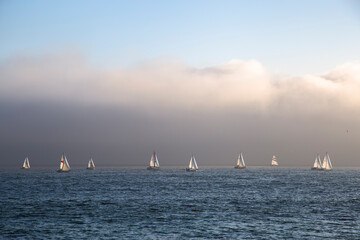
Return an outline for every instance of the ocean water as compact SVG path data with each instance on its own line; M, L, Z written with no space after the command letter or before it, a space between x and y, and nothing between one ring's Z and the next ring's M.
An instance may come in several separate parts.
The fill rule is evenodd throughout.
M194 173L176 169L162 169L156 172L143 169L98 169L94 171L75 169L67 173L58 173L53 170L0 170L0 239L6 239L360 239L360 169L338 169L328 172L322 172L298 168L248 168L244 170L229 168L206 168Z

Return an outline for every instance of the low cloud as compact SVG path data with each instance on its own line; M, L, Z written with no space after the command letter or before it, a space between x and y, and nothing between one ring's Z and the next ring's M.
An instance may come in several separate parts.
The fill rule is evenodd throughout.
M211 164L233 164L239 151L243 151L249 165L268 165L272 155L276 154L283 166L312 166L315 154L330 151L334 166L357 166L360 113L360 62L350 62L342 64L324 74L295 76L273 73L256 60L234 60L215 66L204 68L196 68L176 59L161 58L143 62L127 68L102 68L91 63L81 54L72 51L34 56L17 56L0 63L0 159L4 159L0 166L19 166L23 158L29 154L39 166L50 164L57 167L60 152L68 153L72 164L84 164L90 155L99 160L97 165L108 166L127 164L146 166L150 153L155 149L165 165L182 165L187 164L190 153L196 154L200 165Z
M162 58L140 63L131 67L110 69L100 68L91 63L83 56L76 52L66 52L40 55L36 56L19 56L3 61L0 66L0 95L3 100L24 101L39 101L67 103L104 104L118 105L143 109L151 109L155 106L159 108L194 109L203 108L207 109L228 108L234 107L250 109L264 113L275 110L284 111L291 111L295 108L297 112L312 113L335 108L351 110L360 108L360 62L350 62L339 65L327 73L319 75L289 76L273 73L256 60L234 60L215 66L204 68L195 68L175 59Z

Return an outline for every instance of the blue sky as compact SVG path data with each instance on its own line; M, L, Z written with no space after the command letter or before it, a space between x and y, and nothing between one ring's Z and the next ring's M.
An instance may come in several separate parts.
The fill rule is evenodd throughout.
M18 1L0 1L0 59L5 59L11 56L21 54L37 54L68 49L77 49L93 62L105 66L129 66L139 62L164 56L177 58L193 66L200 67L211 66L226 62L232 59L256 59L272 70L291 74L320 73L328 70L344 62L358 60L360 53L360 4L354 1L335 1L331 0L321 1Z

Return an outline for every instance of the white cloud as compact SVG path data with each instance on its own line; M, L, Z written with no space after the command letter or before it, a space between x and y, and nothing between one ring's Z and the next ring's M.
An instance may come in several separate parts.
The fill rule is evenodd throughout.
M101 69L94 66L78 53L67 52L60 54L51 54L40 56L26 56L10 59L1 63L0 68L0 98L9 100L24 101L45 101L79 103L114 104L123 105L131 107L150 108L157 106L167 108L199 108L243 107L262 111L278 109L289 111L293 109L304 112L309 112L323 110L329 110L335 106L347 109L356 109L360 107L360 62L351 62L340 65L323 75L311 75L292 77L271 73L259 62L255 60L232 60L221 65L200 69L189 66L180 61L172 59L158 59L138 64L129 68Z

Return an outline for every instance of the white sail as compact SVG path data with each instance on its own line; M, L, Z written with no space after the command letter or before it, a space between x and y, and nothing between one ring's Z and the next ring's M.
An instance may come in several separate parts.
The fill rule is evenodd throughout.
M321 169L321 166L322 164L320 156L318 154L317 159L318 170L319 169Z
M278 166L279 164L278 163L275 155L273 155L271 163L271 166Z
M332 165L329 154L327 153L328 164L331 171L332 167L333 169Z
M155 165L155 163L153 155L152 154L149 165L150 167L154 167Z
M95 165L93 159L91 158L88 163L88 165L87 169L95 169Z
M323 164L322 166L324 170L330 169L329 168L329 164L327 156L327 153L324 157Z
M23 166L22 168L26 169L30 169L30 166L29 161L27 156L24 161Z
M321 165L322 169L325 169L327 165L327 159L325 154L322 164L322 167Z
M194 156L193 157L193 167L196 171L198 168L198 166Z
M91 164L94 169L95 167L95 165L93 159L91 159Z
M156 167L160 167L158 159L156 154L155 153L154 151L154 166Z
M244 160L244 158L242 154L243 153L240 153L241 157L241 165L242 167L246 167Z
M318 157L316 157L315 160L313 167L315 169L316 169L318 168L318 164L317 160L318 162Z
M235 168L244 168L246 167L242 153L240 153L237 160L237 164L236 164Z
M65 155L63 153L62 155L59 170L58 168L58 172L63 172L70 171L70 166Z
M327 170L332 170L332 166L329 155L328 154L327 152L324 157L324 159L322 163L322 169Z
M155 151L151 157L148 169L159 169L160 167L160 165L156 154Z
M317 155L314 162L313 169L321 169L321 160L319 155Z
M61 157L61 162L60 163L59 170L62 170L64 165L64 153Z
M64 171L69 171L70 169L70 167L67 159L65 155L64 163L63 170Z
M188 168L191 169L193 169L193 156L191 156L191 157Z
M236 165L238 168L241 164L241 158L240 154L239 154Z
M328 154L327 152L324 157L324 159L322 163L322 169L327 170L332 170L332 166L329 155Z
M194 171L198 170L198 167L195 157L192 155L190 160L188 168L186 170L190 171Z

